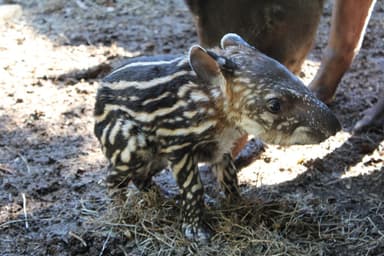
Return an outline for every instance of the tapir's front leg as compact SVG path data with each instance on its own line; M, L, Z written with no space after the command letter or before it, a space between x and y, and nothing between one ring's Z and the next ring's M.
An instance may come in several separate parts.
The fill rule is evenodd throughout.
M226 195L229 200L233 201L236 199L240 198L237 175L237 170L235 166L232 158L230 154L224 154L223 157L222 161L212 166L214 172L220 184Z
M210 232L203 225L202 220L204 208L204 202L203 197L204 191L202 183L199 175L197 163L193 159L192 155L185 155L177 159L172 160L173 164L172 167L174 176L180 189L180 193L183 219L182 230L187 239L193 240L204 241L208 240L210 236Z

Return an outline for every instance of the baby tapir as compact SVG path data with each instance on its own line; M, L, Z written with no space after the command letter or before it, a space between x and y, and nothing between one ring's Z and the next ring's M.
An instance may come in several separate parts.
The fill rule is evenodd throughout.
M278 62L264 55L235 34L226 34L221 41L221 49L206 50L198 46L192 46L187 57L183 56L142 57L134 59L114 71L105 78L97 93L95 109L95 133L102 146L102 150L111 163L107 182L110 187L125 187L130 180L140 189L147 189L151 184L152 176L170 165L180 190L183 221L182 230L188 239L203 240L209 238L209 233L201 222L204 209L203 188L198 171L198 162L210 163L226 195L233 199L239 196L236 171L230 152L233 144L238 138L247 133L252 134L268 143L288 145L318 143L337 132L341 128L338 120L324 104L315 98L312 94L300 81Z

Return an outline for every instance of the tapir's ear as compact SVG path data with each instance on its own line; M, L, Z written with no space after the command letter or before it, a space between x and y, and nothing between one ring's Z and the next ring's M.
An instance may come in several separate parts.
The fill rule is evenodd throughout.
M229 46L241 46L250 48L254 48L249 44L241 37L237 34L233 33L229 33L225 35L224 35L221 40L220 43L221 48L224 49Z
M218 80L221 80L217 82L225 82L221 79L225 79L223 75L221 70L220 65L216 59L212 56L203 48L197 45L190 47L189 54L189 62L191 67L195 72L199 78L208 83L216 82Z

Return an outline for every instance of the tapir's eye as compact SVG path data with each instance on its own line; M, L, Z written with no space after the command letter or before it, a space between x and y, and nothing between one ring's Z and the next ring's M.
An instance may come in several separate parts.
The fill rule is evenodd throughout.
M272 98L267 101L267 108L270 112L275 114L279 112L281 110L281 106L280 101L278 98Z

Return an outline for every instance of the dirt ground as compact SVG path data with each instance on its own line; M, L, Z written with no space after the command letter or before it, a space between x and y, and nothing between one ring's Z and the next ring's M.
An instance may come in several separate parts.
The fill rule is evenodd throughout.
M350 130L367 108L376 102L380 91L384 90L384 0L378 0L361 51L343 80L331 107L343 124L343 131L319 145L282 147L268 145L254 162L239 173L244 202L234 205L225 204L215 182L205 168L201 171L206 187L207 218L215 234L210 244L197 244L184 240L179 230L180 224L179 208L172 196L177 190L169 172L165 171L156 179L164 190L168 190L167 196L152 192L138 193L133 187L122 207L112 203L104 184L107 163L93 134L93 108L95 92L103 75L125 59L132 56L171 53L184 53L198 40L190 15L182 0L129 0L73 0L69 1L49 0L0 1L0 3L15 3L11 8L0 4L0 255L295 255L384 255L384 130L374 130L358 135L351 135ZM300 76L307 84L317 71L322 51L326 44L332 5L327 2L314 48L304 66Z

